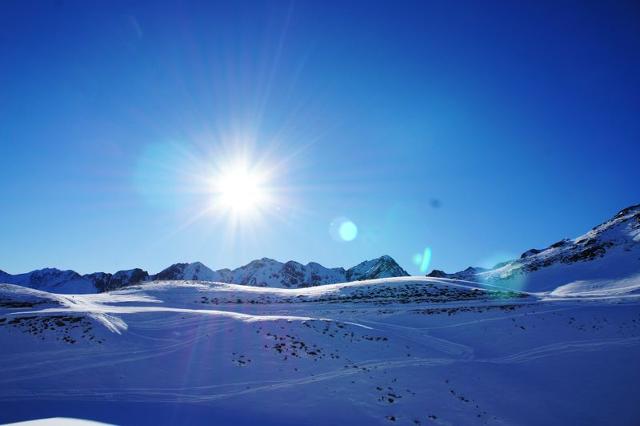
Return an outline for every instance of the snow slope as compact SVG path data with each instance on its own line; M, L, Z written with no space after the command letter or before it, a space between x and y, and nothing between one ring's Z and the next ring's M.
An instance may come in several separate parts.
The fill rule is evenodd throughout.
M293 289L271 288L193 281L158 281L107 293L83 295L54 294L12 285L0 285L0 396L0 423L63 416L120 424L314 425L319 424L392 425L637 424L640 416L635 389L640 376L640 296L633 292L599 290L599 294L533 294L503 290L449 278L401 277Z
M640 285L640 204L623 209L611 219L574 239L565 239L553 244L545 249L532 249L527 251L518 259L498 265L492 269L472 268L453 274L447 274L441 271L433 271L428 275L434 277L447 277L495 285L518 290L537 291L554 291L560 294L567 295L572 292L579 294L596 289L601 289L608 293L608 288L631 291Z

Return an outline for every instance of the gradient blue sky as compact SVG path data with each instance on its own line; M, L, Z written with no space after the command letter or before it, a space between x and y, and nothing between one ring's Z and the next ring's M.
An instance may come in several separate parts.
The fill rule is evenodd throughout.
M83 273L141 267L153 272L178 261L201 261L214 268L235 267L260 257L345 266L388 253L410 272L419 273L411 258L426 247L433 249L432 267L451 271L497 260L582 233L628 205L640 202L640 8L637 2L449 2L167 2L2 1L0 11L0 269L16 273L47 266L73 269ZM257 162L277 167L273 183L279 194L279 206L257 220L232 231L227 220L202 211L208 198L194 183L218 163L230 161L240 147ZM336 217L348 217L359 226L358 238L349 243L333 240L328 229Z

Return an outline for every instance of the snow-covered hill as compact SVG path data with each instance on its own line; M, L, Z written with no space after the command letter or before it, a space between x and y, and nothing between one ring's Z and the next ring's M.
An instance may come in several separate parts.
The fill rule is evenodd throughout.
M523 253L519 259L497 265L493 269L472 268L453 274L447 274L441 271L432 271L428 276L435 277L446 277L496 285L514 289L521 289L529 291L553 291L563 295L599 292L605 294L611 289L617 288L621 291L628 292L640 287L640 204L622 210L611 219L595 227L585 234L574 239L565 239L557 242L544 249L532 249Z
M636 424L640 416L635 389L640 378L640 294L570 297L512 292L444 278L401 277L292 289L272 288L191 281L159 281L106 293L83 295L54 294L15 285L0 285L0 376L0 423L58 416L80 418L124 425L226 424L243 425L316 425L320 424L387 425L495 425Z
M13 275L0 271L0 283L15 284L55 293L70 294L84 294L109 291L140 283L161 280L191 280L210 281L267 287L286 288L297 288L351 281L402 276L409 275L391 257L386 255L379 258L366 261L346 270L342 268L327 268L313 261L305 265L292 261L284 263L266 258L255 260L246 265L233 270L225 269L214 271L200 262L175 264L154 275L138 268L131 270L119 271L113 274L100 272L82 275L72 271L63 271L51 268L38 270L23 274Z

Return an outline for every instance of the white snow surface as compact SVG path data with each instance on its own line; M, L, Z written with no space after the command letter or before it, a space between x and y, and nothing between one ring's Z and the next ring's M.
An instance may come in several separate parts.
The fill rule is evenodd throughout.
M471 282L442 278L406 277L351 282L296 289L269 288L197 281L156 281L108 293L82 295L54 294L9 284L0 287L0 423L62 417L126 425L216 424L221 425L316 425L320 424L385 425L496 425L637 424L640 416L635 389L640 378L640 297L637 276L595 285L578 283L546 293L515 292Z
M81 419L57 417L55 418L39 419L13 423L8 424L8 426L109 426L109 424L105 423Z

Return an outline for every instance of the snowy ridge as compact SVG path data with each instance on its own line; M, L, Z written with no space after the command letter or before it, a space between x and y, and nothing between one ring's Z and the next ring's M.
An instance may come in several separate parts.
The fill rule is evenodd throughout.
M593 291L597 288L609 287L634 291L636 285L640 285L640 208L639 204L622 210L609 220L595 227L585 234L573 239L564 239L555 243L544 249L530 249L523 253L520 258L497 265L493 269L471 268L450 275L436 269L427 276L460 279L531 291L549 291L556 290L558 294L580 293L584 291Z

